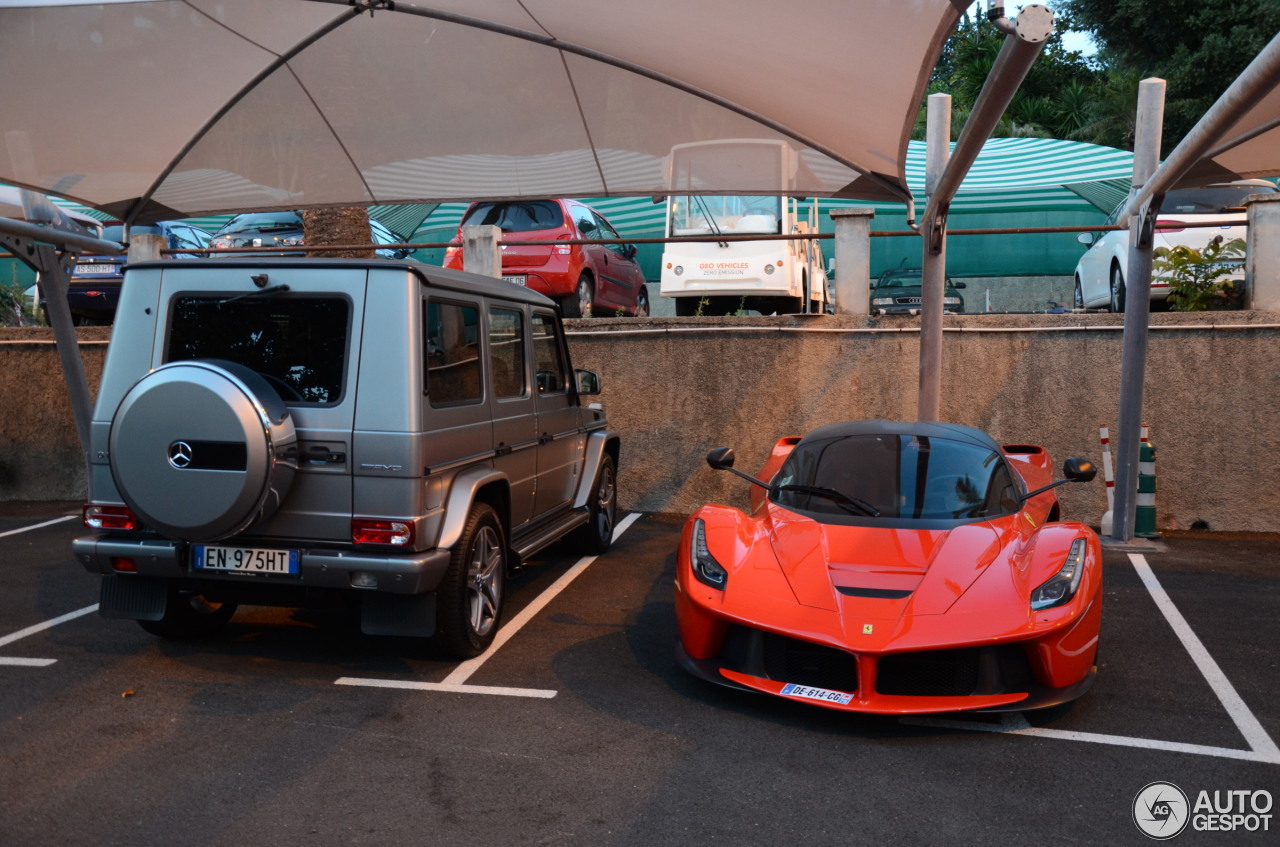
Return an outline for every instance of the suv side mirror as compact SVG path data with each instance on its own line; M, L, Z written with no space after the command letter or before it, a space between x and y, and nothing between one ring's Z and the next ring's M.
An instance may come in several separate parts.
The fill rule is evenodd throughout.
M578 395L597 395L601 393L599 376L595 372L582 369L575 369L575 376Z
M1069 480L1075 482L1086 482L1091 481L1095 478L1097 470L1095 465L1089 460L1077 457L1069 457L1063 462L1063 474Z
M711 468L719 470L731 469L735 463L735 454L733 449L728 447L720 447L712 450L707 454L706 461Z

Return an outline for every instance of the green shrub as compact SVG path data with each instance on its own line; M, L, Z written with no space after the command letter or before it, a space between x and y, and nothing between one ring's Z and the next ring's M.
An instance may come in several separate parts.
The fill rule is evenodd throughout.
M1217 235L1201 250L1185 246L1155 248L1152 266L1153 275L1169 281L1169 300L1171 310L1188 312L1208 310L1215 305L1227 304L1239 298L1236 282L1228 277L1237 269L1245 254L1245 241L1238 239L1224 242L1223 236Z

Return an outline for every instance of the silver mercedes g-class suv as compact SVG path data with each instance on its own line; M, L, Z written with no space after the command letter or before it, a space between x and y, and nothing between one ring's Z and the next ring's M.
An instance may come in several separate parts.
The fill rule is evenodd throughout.
M460 659L483 653L497 632L508 572L534 553L566 536L584 552L602 553L612 541L619 442L598 405L584 406L579 397L600 392L596 374L572 370L558 309L549 298L507 282L403 261L272 259L158 261L129 266L93 415L85 525L96 533L73 542L73 552L88 571L102 574L100 614L138 620L147 631L170 638L201 637L225 625L239 604L301 607L337 598L358 603L364 633L431 638L438 650Z

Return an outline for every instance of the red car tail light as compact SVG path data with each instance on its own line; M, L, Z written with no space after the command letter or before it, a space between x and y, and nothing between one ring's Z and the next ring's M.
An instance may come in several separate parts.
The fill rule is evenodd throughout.
M100 530L135 531L142 529L141 521L129 508L119 505L86 504L82 511L82 521L85 528Z
M383 519L353 518L351 524L351 533L352 541L357 544L372 544L402 547L412 547L414 540L414 525L411 521Z
M570 255L574 248L570 245L553 247L555 253L561 255ZM569 233L565 233L557 236L556 240L568 240L574 237Z
M1158 231L1166 233L1176 232L1180 232L1185 229L1184 222L1179 220L1161 219L1157 221L1155 228Z

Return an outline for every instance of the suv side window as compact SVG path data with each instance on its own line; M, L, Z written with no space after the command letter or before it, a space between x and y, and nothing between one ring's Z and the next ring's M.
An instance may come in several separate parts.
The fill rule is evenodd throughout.
M494 397L505 399L524 396L526 387L523 316L520 311L491 307L489 311L489 330L488 337L493 377Z
M533 313L533 343L538 392L542 394L554 393L566 391L568 385L566 369L555 329L555 319L547 314Z
M483 392L479 352L479 315L476 306L431 301L427 305L425 366L426 382L425 389L432 407L440 407L477 403L481 401Z

